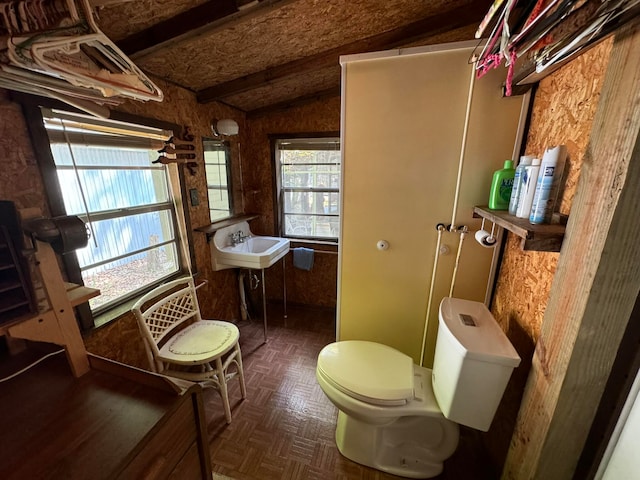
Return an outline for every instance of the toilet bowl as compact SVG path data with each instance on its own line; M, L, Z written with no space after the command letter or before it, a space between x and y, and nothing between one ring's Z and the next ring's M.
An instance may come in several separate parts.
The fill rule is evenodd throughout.
M379 343L357 340L335 342L324 347L317 358L316 379L328 398L339 410L336 431L336 444L342 454L355 462L396 475L408 478L429 478L439 475L443 469L443 462L453 454L459 443L459 423L487 432L512 371L520 362L519 356L484 304L460 299L445 298L440 305L439 326L433 370L415 365L412 358L393 348Z
M459 428L457 424L445 418L437 404L431 384L431 370L414 364L411 358L387 346L371 342L359 341L347 341L330 344L320 353L316 375L319 385L330 400L339 410L336 432L336 444L342 455L356 462L393 474L411 478L427 478L441 474L444 460L453 454L458 444ZM363 360L368 359L369 367L348 361L354 356ZM376 381L370 382L367 374L374 373L379 376ZM339 366L346 358L345 365L350 364L349 368Z

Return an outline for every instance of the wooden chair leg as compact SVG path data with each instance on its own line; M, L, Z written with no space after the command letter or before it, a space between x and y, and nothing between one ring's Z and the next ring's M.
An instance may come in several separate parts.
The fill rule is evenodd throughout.
M219 392L221 396L223 404L226 420L229 425L231 422L231 415L226 378L226 376L223 367L222 360L219 356L215 361L217 374L218 378L219 388Z
M239 344L236 344L235 348L238 373L242 398L244 399L247 397L246 390L242 359L241 352Z

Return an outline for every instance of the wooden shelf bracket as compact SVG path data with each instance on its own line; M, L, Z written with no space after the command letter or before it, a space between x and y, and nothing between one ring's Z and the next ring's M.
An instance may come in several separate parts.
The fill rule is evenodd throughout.
M492 210L485 206L476 206L474 209L474 217L484 218L493 223L513 233L521 238L521 248L526 251L560 252L564 237L566 228L564 224L559 223L549 224L531 224L528 219L518 218L510 214L506 211Z

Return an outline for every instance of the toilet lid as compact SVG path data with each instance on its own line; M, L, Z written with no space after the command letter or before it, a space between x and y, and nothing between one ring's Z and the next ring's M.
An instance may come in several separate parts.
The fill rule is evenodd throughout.
M383 405L404 405L414 397L414 381L413 362L412 358L386 345L364 341L343 341L330 344L323 348L318 357L318 369L331 384L343 392L368 403Z

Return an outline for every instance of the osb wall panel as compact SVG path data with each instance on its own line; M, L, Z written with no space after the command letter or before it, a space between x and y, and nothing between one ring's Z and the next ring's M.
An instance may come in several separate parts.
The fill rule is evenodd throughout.
M276 234L274 212L273 162L269 138L269 134L282 134L328 132L338 132L340 128L340 97L333 97L295 108L249 118L247 122L247 134L246 143L243 149L243 170L245 211L253 213L259 213L260 217L251 223L252 231L257 234ZM286 260L287 298L289 302L310 305L335 307L336 303L337 255L325 254L316 255L313 269L309 272L293 268L290 253ZM282 266L279 264L267 270L267 295L269 299L282 299Z
M524 388L529 373L533 353L540 331L559 256L559 253L525 252L520 249L519 238L509 232L507 239L492 304L492 312L507 334L522 358L522 363L514 372L489 434L485 437L494 465L499 466L503 464ZM607 40L582 55L540 82L533 102L531 121L526 140L526 153L541 158L547 147L563 144L567 145L568 155L565 186L557 209L566 214L570 214L572 200L575 194L581 166L586 151L613 40ZM563 319L547 319L547 321L560 321Z
M2 167L0 171L0 200L8 200L13 202L18 210L29 210L32 215L50 215L45 195L43 181L37 163L36 157L30 140L26 123L19 105L11 101L6 90L0 88L0 147L3 153ZM30 278L33 288L33 293L37 307L46 310L49 306L34 259L29 257Z
M91 353L115 360L125 364L148 370L150 366L145 353L143 341L138 328L135 317L130 314L128 314L115 321L110 323L90 334L84 336L85 348Z
M129 102L120 106L118 110L143 117L161 120L188 127L195 139L198 168L194 176L184 169L186 190L194 188L198 191L200 202L198 206L191 206L186 196L185 200L191 220L189 229L209 224L206 181L203 164L202 137L212 137L210 126L213 119L232 118L238 122L241 132L245 131L244 114L232 108L215 103L204 105L198 105L192 92L158 81L159 87L163 90L165 97L163 103L149 102ZM197 292L203 317L233 320L240 318L238 290L235 270L226 270L215 273L211 266L209 246L203 233L193 232L193 239L197 271L196 282L207 281ZM147 367L147 363L142 344L133 315L129 313L112 323L89 334L85 340L89 351L126 363ZM235 185L240 185L239 159L239 146L242 140L242 132L238 137L227 137L231 144L233 179ZM239 189L237 205L241 205Z
M288 301L299 304L332 307L336 307L337 283L337 249L329 250L325 248L315 247L313 268L308 271L297 269L293 266L293 254L286 256L287 294ZM308 245L294 243L292 247L307 247Z
M194 177L185 171L186 189L197 188L201 202L197 207L188 206L191 222L190 228L209 224L206 182L204 175L201 141L203 136L211 136L210 125L213 118L233 118L240 124L241 131L245 131L244 114L232 108L218 104L198 105L192 92L159 82L159 86L165 92L165 101L161 103L152 102L146 103L134 102L123 104L119 110L141 116L170 122L189 127L195 136L199 167ZM41 177L20 106L10 101L6 91L0 89L0 140L4 153L3 167L0 173L0 198L14 201L19 208L35 207L47 214L48 208ZM235 271L212 272L210 254L205 235L194 232L193 237L198 275L197 280L206 280L207 284L197 291L203 315L212 318L239 319L239 303ZM128 314L108 325L85 335L88 351L137 366L146 366L146 358L133 316ZM239 146L242 142L242 135L230 138L232 159L233 179L238 188L236 204L241 205L240 191Z
M48 210L43 184L29 136L26 124L19 105L9 100L7 91L0 88L0 148L3 153L2 166L0 170L0 199L13 201L18 209L37 208L46 215Z
M567 146L568 155L566 180L559 207L561 213L569 214L576 188L580 170L589 140L589 136L612 43L607 41L592 49L552 75L541 81L534 100L531 122L526 142L526 153L541 158L547 147L563 144ZM504 326L508 326L508 318L515 318L535 344L538 337L550 286L559 254L521 251L510 238L505 254L492 309Z

